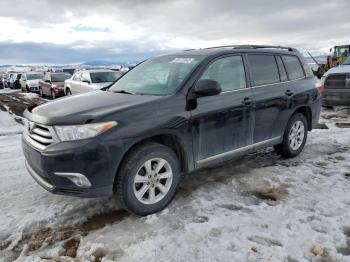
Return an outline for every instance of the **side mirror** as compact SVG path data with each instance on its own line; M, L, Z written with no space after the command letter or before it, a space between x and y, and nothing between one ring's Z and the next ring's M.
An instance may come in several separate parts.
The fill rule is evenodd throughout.
M222 90L220 85L217 81L208 79L203 79L205 80L199 80L196 85L194 89L194 92L197 97L213 96L216 95L220 94Z
M82 82L85 83L91 84L89 80L83 79Z
M51 81L49 80L45 80L46 83L51 83Z

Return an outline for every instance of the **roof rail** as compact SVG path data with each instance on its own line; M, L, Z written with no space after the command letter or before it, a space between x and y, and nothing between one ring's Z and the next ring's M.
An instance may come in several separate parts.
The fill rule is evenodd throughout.
M205 48L202 49L210 49L225 48L242 49L262 49L266 48L275 49L284 49L290 51L298 51L294 48L290 47L279 46L265 45L226 45L222 46L217 46ZM188 50L183 50L185 51L189 51L194 49L190 49Z
M278 46L266 45L238 45L233 48L238 49L262 49L266 48L275 49L284 49L290 51L296 51L296 49L291 47Z

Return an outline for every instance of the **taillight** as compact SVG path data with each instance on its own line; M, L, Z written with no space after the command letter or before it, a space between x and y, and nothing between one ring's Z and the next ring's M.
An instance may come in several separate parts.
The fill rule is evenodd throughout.
M316 86L317 91L319 96L323 96L322 95L324 91L324 87L323 83L317 83Z

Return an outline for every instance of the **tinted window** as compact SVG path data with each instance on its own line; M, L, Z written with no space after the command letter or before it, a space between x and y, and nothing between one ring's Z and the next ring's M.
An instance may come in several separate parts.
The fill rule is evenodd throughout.
M120 78L121 74L117 72L94 72L96 73L91 73L91 77L92 83L98 83L113 82Z
M301 64L298 58L294 56L283 56L282 58L288 74L290 80L292 80L299 79L304 77L304 72L302 68Z
M209 79L214 80L220 83L222 91L229 91L233 90L242 89L246 87L246 83L245 74L243 63L241 56L230 56L232 57L227 57L219 59L212 63L206 70L200 79Z
M286 81L288 80L284 65L280 56L276 56L276 58L277 62L280 75L281 81Z
M279 74L276 62L275 57L271 55L248 55L248 58L250 66L251 74L254 87L255 86L275 83L280 82Z

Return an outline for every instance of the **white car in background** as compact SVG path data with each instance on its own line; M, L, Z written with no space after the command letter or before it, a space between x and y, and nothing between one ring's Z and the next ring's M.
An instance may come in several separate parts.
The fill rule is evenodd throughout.
M68 95L88 92L90 91L99 90L110 85L111 84L121 77L122 74L120 72L111 70L103 69L85 69L77 72L69 79L65 80L64 86L65 94Z
M44 75L44 73L40 72L25 72L27 73L22 73L20 80L20 83L22 91L33 92L39 92L39 81L41 81L43 79Z

